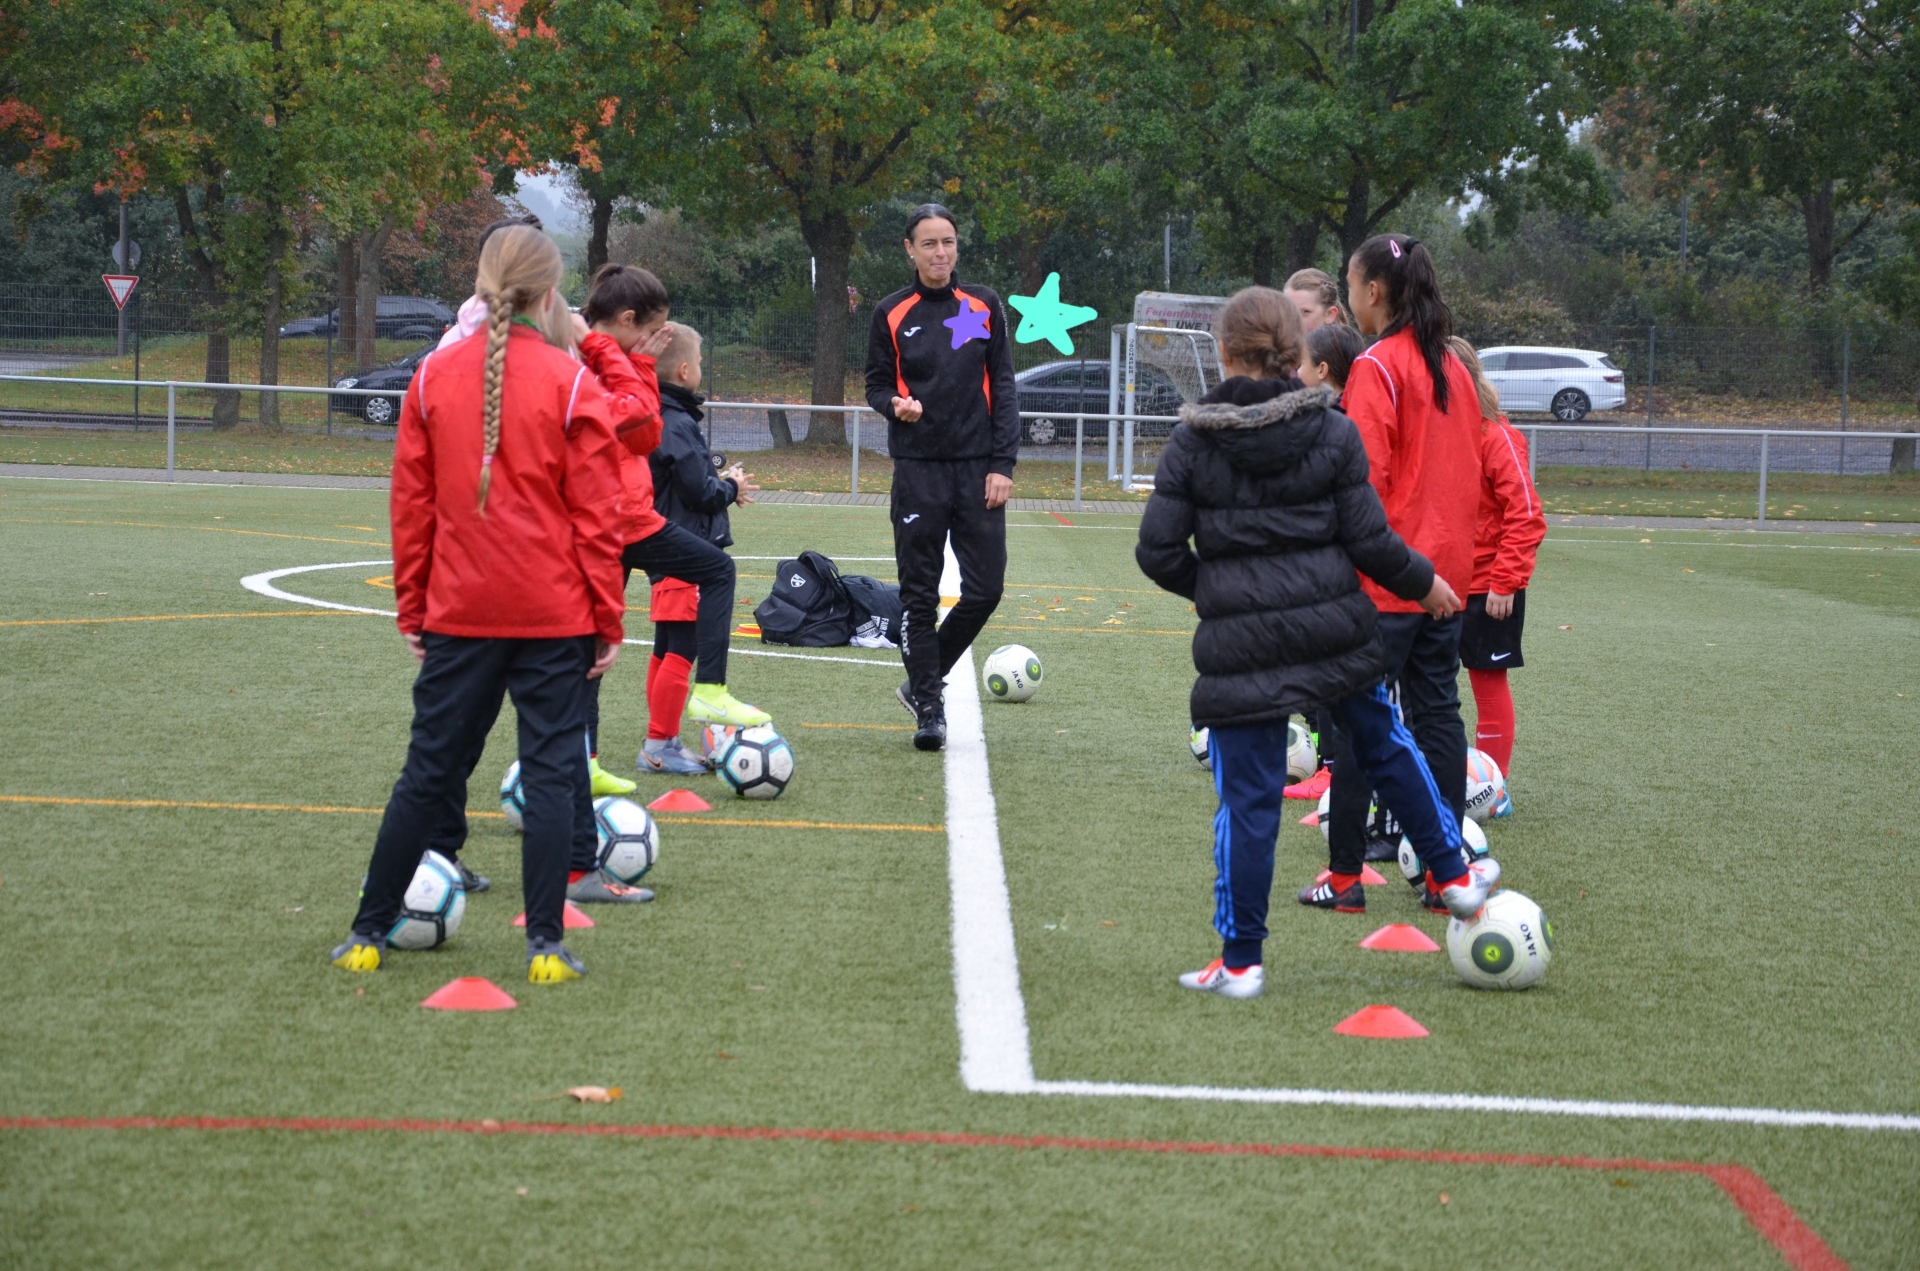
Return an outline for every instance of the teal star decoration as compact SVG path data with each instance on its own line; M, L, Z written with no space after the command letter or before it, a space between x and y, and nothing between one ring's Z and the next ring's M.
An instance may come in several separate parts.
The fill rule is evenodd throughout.
M1008 302L1022 317L1014 336L1017 343L1032 343L1043 339L1048 341L1063 355L1073 354L1074 347L1068 331L1095 318L1098 310L1089 307L1064 304L1059 299L1060 274L1054 272L1049 275L1035 296L1008 296Z

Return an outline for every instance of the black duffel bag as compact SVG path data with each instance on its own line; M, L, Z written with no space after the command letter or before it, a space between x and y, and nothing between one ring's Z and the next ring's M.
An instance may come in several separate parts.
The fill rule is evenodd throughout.
M855 636L882 639L895 645L899 644L903 610L899 588L895 585L869 576L847 575L840 580L848 593L855 613Z
M859 622L852 600L835 564L819 552L807 550L796 559L780 561L770 594L754 609L763 642L804 647L828 647L848 645Z

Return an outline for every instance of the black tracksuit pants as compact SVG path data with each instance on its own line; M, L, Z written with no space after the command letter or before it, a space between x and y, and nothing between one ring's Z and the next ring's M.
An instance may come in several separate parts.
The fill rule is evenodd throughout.
M896 458L890 502L902 604L901 649L913 698L922 703L940 702L945 675L975 640L1002 598L1007 557L1005 508L987 509L984 491L990 460L931 460ZM960 600L936 630L945 545L950 537L960 569Z
M523 844L523 882L528 936L560 940L577 792L587 789L586 754L583 744L586 673L593 663L593 637L526 640L465 638L428 633L424 638L426 655L413 689L415 713L406 761L387 806L377 837L353 931L373 937L390 930L421 858L438 829L464 817L465 780L506 693L512 694L519 721L519 747L526 802Z
M569 869L587 871L595 868L598 849L598 833L594 823L590 776L582 767L582 778L572 793L573 817ZM426 846L452 860L458 860L469 833L464 796L436 826ZM486 743L496 721L502 698L495 696L490 712L483 721L477 720L460 767L462 772L460 789L465 793L484 755ZM597 703L597 692L601 679L587 680L589 703Z
M737 571L732 557L713 543L679 525L670 522L652 536L626 546L621 557L628 579L635 570L646 573L651 581L669 577L694 583L700 588L696 624L695 683L724 685L727 681L729 645L733 627ZM596 755L599 751L599 679L591 682L587 709L590 743Z
M1400 710L1456 823L1464 812L1467 744L1458 695L1459 647L1462 623L1460 614L1439 621L1421 613L1380 613L1377 623L1386 652L1387 680L1398 682ZM1334 873L1357 874L1363 869L1371 783L1355 756L1350 739L1336 725L1332 750L1329 836L1330 868Z

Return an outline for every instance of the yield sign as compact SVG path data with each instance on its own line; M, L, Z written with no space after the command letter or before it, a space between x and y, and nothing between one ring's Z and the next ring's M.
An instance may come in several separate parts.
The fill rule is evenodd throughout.
M106 274L101 276L117 308L123 309L139 280L138 276Z

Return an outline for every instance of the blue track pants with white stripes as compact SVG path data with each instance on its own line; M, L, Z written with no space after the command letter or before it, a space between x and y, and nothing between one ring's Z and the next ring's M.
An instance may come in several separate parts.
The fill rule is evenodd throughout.
M1261 963L1285 784L1287 731L1285 719L1256 725L1211 728L1209 743L1219 808L1214 821L1215 927L1223 942L1222 956L1229 968ZM1360 765L1438 882L1457 878L1467 867L1459 827L1438 788L1420 750L1380 684L1331 705L1335 721L1351 740Z

